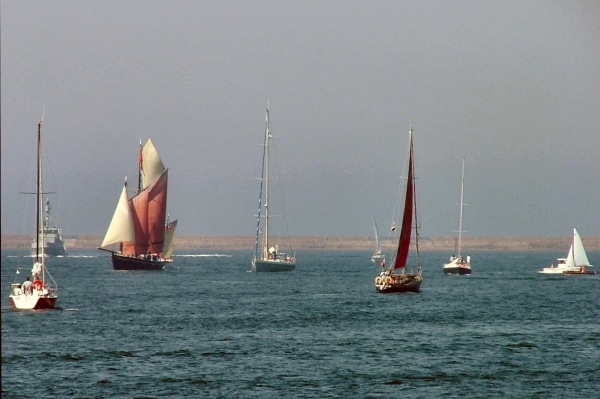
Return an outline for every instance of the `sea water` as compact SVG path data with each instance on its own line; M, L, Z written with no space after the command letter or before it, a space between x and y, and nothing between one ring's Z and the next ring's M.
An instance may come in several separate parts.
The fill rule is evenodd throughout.
M113 271L108 253L73 251L70 257L48 259L49 269L60 287L56 310L18 311L11 309L8 298L11 279L24 280L31 268L31 258L18 256L18 251L2 251L2 398L342 398L435 398L440 397L499 398L600 398L600 276L549 276L536 273L565 254L545 252L471 252L473 272L471 276L445 276L440 268L450 254L442 252L422 252L423 283L419 294L378 294L373 284L379 267L370 262L371 252L297 252L297 270L285 273L251 273L251 252L179 252L171 270L160 272ZM588 253L591 263L600 268L600 253Z

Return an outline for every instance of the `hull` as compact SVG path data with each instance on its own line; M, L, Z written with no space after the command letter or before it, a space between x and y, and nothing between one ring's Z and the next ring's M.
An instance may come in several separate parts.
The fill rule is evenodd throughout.
M66 249L62 240L60 236L47 235L44 240L44 255L48 257L61 256L66 256ZM35 256L36 252L36 245L35 240L31 246L31 254Z
M420 288L422 281L422 277L418 274L412 274L412 273L405 276L396 276L395 282L394 280L390 281L390 277L377 277L375 281L375 287L379 293L395 293L412 292L416 293L420 292Z
M382 262L385 258L385 255L381 254L374 254L371 259L372 262L378 264Z
M549 267L537 272L541 274L558 275L595 275L596 273L595 271L587 270L582 267L571 268L563 267Z
M112 257L112 262L114 270L137 270L156 271L160 271L164 270L165 262L164 260L159 260L143 259L120 255L113 252Z
M54 309L57 298L56 296L45 296L31 295L19 294L17 295L10 295L9 298L11 305L14 309L27 309L31 310L48 309Z
M450 265L444 265L442 268L443 272L447 275L470 275L472 271L470 267L471 266L452 264L448 264Z
M254 272L277 272L294 271L296 263L294 262L279 260L257 260L252 261L252 268Z

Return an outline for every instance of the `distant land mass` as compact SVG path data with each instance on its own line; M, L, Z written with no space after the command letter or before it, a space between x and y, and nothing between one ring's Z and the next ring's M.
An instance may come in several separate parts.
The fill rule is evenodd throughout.
M462 253L465 254L470 251L554 251L567 253L573 238L569 237L462 237ZM365 251L374 250L374 237L333 237L311 236L309 237L291 237L281 244L281 250L288 252L290 244L294 250L348 250ZM175 238L175 251L180 250L244 250L253 251L255 241L255 237L247 236L183 236ZM419 241L419 249L425 251L444 251L453 252L456 247L456 237L421 237ZM96 249L103 240L103 236L93 235L80 235L78 236L65 236L64 241L67 250L83 250ZM32 237L24 235L1 235L1 250L10 249L29 248L32 242ZM600 251L600 237L582 238L585 247L588 252ZM383 240L382 245L384 249L392 248L398 245L388 240Z

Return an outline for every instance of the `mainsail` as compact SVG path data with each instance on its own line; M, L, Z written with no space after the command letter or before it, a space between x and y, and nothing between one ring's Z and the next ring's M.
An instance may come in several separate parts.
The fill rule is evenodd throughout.
M567 267L571 267L590 266L589 260L585 251L581 238L578 233L574 227L573 232L573 243L570 248L567 259L566 264Z
M412 136L410 142L408 171L405 202L401 231L398 249L394 266L394 269L402 268L405 267L409 251L411 238L413 214L414 191L413 184L413 153Z

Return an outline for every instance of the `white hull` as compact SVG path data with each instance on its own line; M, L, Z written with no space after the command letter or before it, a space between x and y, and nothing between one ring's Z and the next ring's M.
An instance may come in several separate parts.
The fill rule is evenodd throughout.
M9 299L13 308L18 309L27 309L31 310L42 309L54 309L57 298L57 294L49 293L47 289L38 290L34 289L31 294L26 294L22 292L20 288L14 287Z
M295 269L296 261L288 261L279 259L273 260L264 260L256 259L252 261L252 270L255 272L275 272L292 271Z
M537 272L543 274L560 275L564 275L564 274L568 275L585 274L595 274L595 272L586 270L585 267L549 267Z
M374 254L371 259L372 262L378 264L379 264L385 259L385 255L381 254Z

